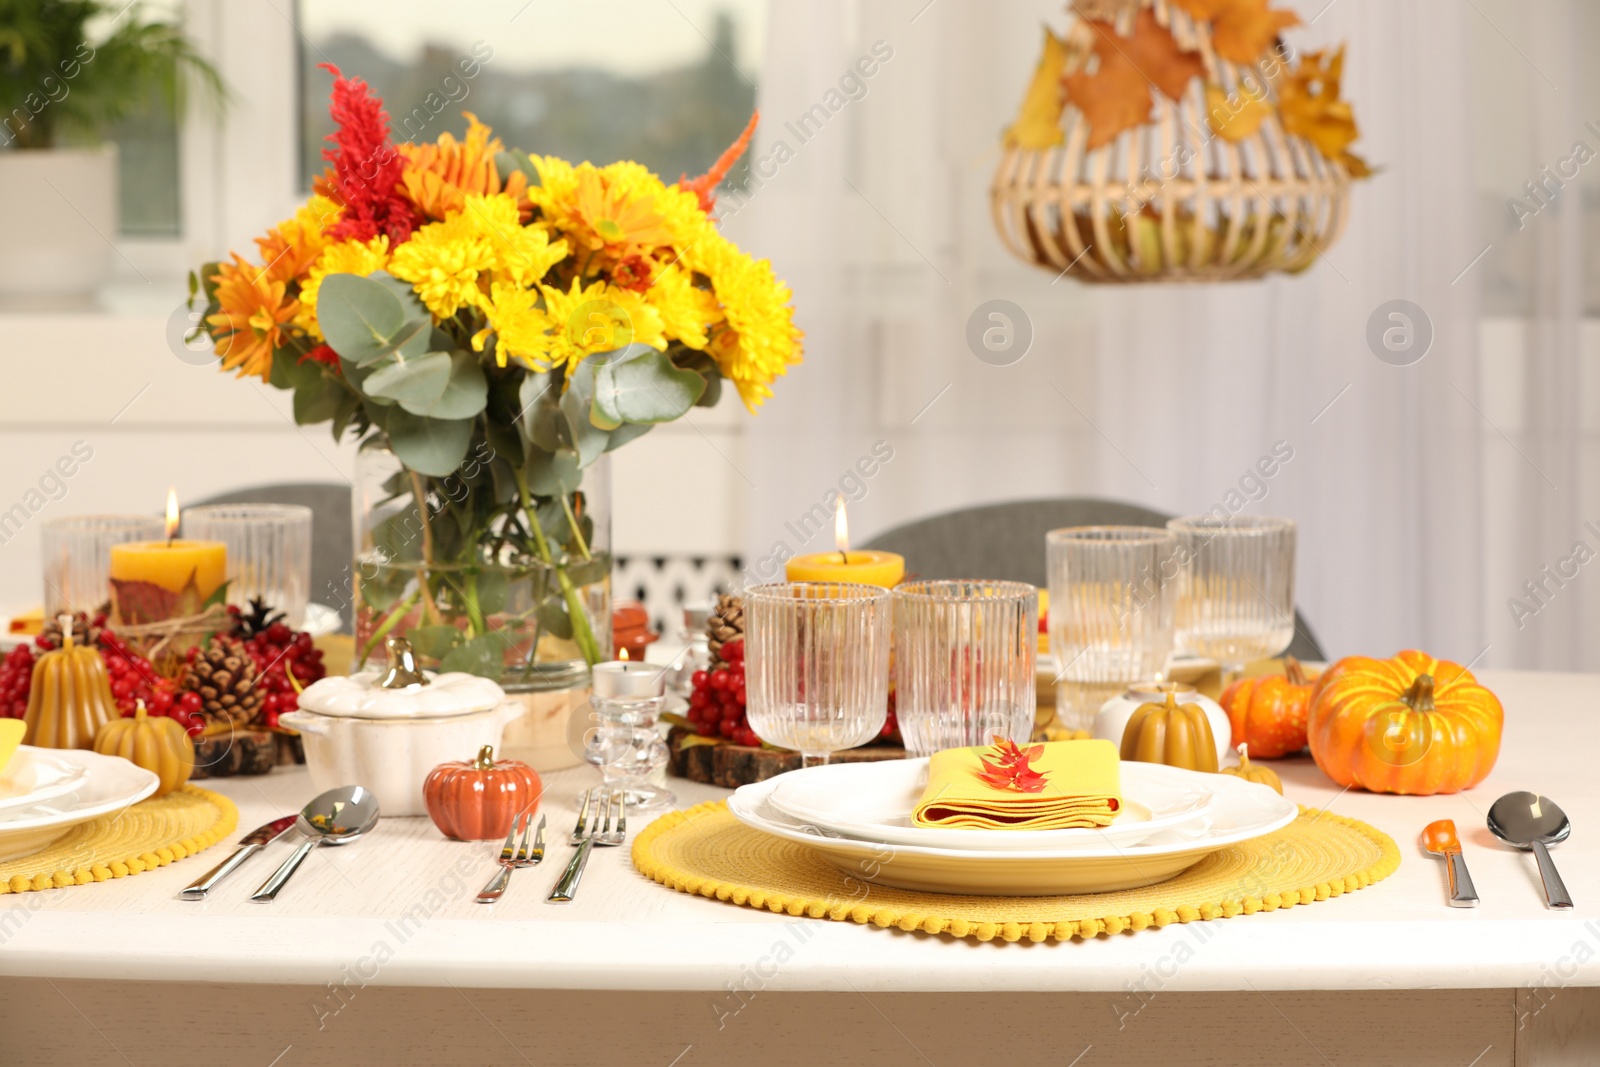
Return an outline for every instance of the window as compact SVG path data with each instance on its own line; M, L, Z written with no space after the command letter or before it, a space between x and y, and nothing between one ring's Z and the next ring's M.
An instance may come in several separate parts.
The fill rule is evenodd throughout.
M333 126L326 109L331 75L318 65L331 62L347 75L363 77L385 101L396 140L432 140L446 129L460 137L466 124L459 113L470 110L509 147L603 164L620 159L634 159L669 180L702 172L742 130L755 104L755 56L765 26L761 0L680 1L648 7L611 1L556 6L522 2L446 6L407 0L300 0L300 178L306 189L324 167L320 152Z

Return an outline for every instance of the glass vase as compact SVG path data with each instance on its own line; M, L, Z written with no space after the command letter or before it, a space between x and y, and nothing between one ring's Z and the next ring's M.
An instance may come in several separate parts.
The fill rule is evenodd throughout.
M472 455L450 476L430 477L408 469L386 448L365 448L358 456L354 511L356 555L351 585L355 624L355 669L383 659L384 638L391 634L406 635L423 667L488 676L513 693L585 687L590 664L611 658L611 583L609 459L603 456L584 470L580 486L564 498L534 498L526 506L494 476L492 456Z

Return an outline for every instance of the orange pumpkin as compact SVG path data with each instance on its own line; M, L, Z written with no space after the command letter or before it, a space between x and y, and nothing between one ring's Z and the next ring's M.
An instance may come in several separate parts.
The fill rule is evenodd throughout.
M1373 792L1418 795L1455 792L1475 786L1491 772L1499 752L1504 718L1501 702L1463 667L1410 649L1388 660L1352 656L1337 662L1313 686L1307 735L1313 758L1324 773L1344 787L1357 786Z
M1307 745L1307 723L1312 686L1300 664L1294 657L1284 657L1285 676L1271 675L1238 679L1224 691L1219 702L1227 713L1231 724L1233 742L1250 744L1252 754L1258 758L1276 758L1300 751Z
M500 840L506 836L518 814L536 812L542 793L542 783L538 774L526 764L515 760L495 761L491 746L485 745L475 760L448 762L434 768L424 781L423 792L428 812L438 829L448 837L459 840Z

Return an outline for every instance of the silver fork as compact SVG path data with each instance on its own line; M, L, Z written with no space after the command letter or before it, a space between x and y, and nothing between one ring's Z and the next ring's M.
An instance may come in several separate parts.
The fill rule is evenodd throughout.
M595 846L606 847L621 845L625 838L625 795L620 791L605 793L597 789L586 793L581 807L578 824L573 835L578 847L564 872L546 900L552 903L569 903L573 900L585 869L590 853ZM617 810L616 829L612 830L611 811L614 803ZM592 802L596 808L592 821L586 818Z
M493 903L499 900L508 886L512 871L518 868L535 866L544 858L546 817L542 814L539 818L531 851L529 843L530 833L534 831L532 815L528 814L514 820L500 854L498 861L502 869L478 895L476 899L478 903ZM520 846L513 846L520 825L522 835Z

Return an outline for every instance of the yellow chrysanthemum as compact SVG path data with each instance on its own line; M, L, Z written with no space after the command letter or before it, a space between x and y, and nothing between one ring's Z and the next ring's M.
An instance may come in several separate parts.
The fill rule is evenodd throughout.
M426 306L438 319L448 318L464 307L484 307L488 301L487 292L496 272L521 285L531 284L569 253L565 241L550 242L543 227L524 227L519 224L515 199L503 193L487 197L467 196L462 211L440 222L424 226L396 250L389 268L392 275L412 283Z
M684 258L688 266L710 278L727 321L712 330L710 351L723 375L735 385L745 406L753 413L771 393L770 382L787 373L787 368L802 361L800 341L803 334L794 324L790 290L774 276L769 261L751 259L720 235L708 234Z
M286 297L286 282L271 278L265 269L248 263L234 253L231 262L220 263L214 279L220 311L207 317L217 354L221 357L224 368L237 370L237 376L254 375L266 381L270 374L273 352L282 342L286 325L294 318L299 306L296 300Z
M567 161L551 156L531 156L530 159L540 177L539 185L528 189L528 199L540 213L546 223L558 232L570 232L576 225L576 197L578 182L577 168Z
M317 300L322 280L329 274L348 273L365 277L388 266L389 258L388 235L380 234L366 242L350 240L327 246L302 282L299 297L300 307L293 324L318 341L322 339L316 313Z
M326 245L323 229L338 220L340 208L337 203L325 196L314 195L289 219L284 221L256 240L269 279L286 282L300 277L318 257Z
M497 357L503 363L507 354L541 371L572 367L590 355L612 351L637 342L663 351L667 346L660 312L637 293L608 286L604 281L595 281L586 288L576 278L567 292L551 286L540 286L544 304L543 311L533 307L534 293L496 284L486 313L496 338ZM473 340L474 349L483 351L489 330L483 330Z
M667 185L651 171L637 163L624 161L609 165L601 170L608 183L622 195L635 200L648 198L652 209L659 217L670 236L669 243L679 250L687 248L708 231L715 232L695 193L676 184Z
M449 132L441 133L436 144L400 144L395 147L406 161L402 174L402 186L408 198L430 219L442 220L464 208L466 196L503 193L517 200L527 191L527 178L520 170L512 170L502 187L495 161L495 155L503 150L502 142L470 112L462 112L470 123L465 139L459 142Z
M658 270L651 285L644 293L647 302L658 310L667 336L692 348L702 350L708 346L708 328L723 318L716 295L709 290L695 286L689 272L670 264Z
M574 212L579 223L573 237L594 251L603 248L619 257L640 253L644 254L672 242L674 236L654 205L664 189L660 180L641 167L626 180L611 172L614 167L602 171L584 163L579 168Z

